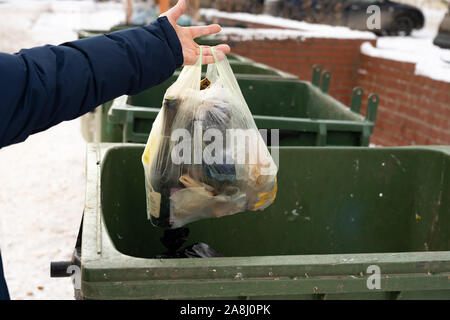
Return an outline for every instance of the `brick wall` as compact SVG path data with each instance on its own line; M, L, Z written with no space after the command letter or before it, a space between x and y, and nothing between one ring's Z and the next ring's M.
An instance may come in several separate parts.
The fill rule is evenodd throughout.
M248 41L226 41L231 47L233 52L284 71L297 75L300 79L310 81L312 76L312 66L315 64L321 64L327 70L332 71L332 76L329 93L334 97L349 106L352 90L356 83L357 79L357 71L355 67L359 62L359 53L361 44L368 40L356 39L346 40L338 39L307 38L305 39L272 40Z
M361 58L358 73L357 84L365 89L366 100L368 92L376 92L380 97L377 121L371 143L389 146L400 145L415 145L450 144L450 83L435 80L414 74L415 64L371 57L361 54Z

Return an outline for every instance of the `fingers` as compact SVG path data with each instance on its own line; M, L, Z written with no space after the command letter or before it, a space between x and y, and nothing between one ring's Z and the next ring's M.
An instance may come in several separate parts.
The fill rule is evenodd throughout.
M216 50L215 53L217 60L220 61L224 59L225 57L225 53L219 50Z
M230 52L231 51L230 47L226 44L221 44L213 47L216 54L221 53L226 54ZM211 55L212 55L212 51L210 46L201 46L202 48L202 54L206 56ZM200 54L200 50L198 46L196 50L196 54L197 56Z
M189 27L190 32L193 39L200 37L217 33L221 31L221 29L220 25L216 24L210 24L212 25L204 26L197 26Z
M198 60L200 53L200 46L197 45L197 47L189 53L185 54L184 61L184 65L194 65ZM215 63L214 57L212 53L211 47L207 46L202 46L202 64L210 64ZM225 44L221 44L214 47L215 54L218 61L224 60L226 54L230 52L230 47Z
M211 47L207 46L202 46L202 64L210 64L215 62L214 58L212 54ZM230 47L225 44L221 44L214 47L215 54L218 61L220 61L224 59L226 54L230 52ZM199 55L199 51L198 49L197 55Z
M229 46L230 45L225 44L222 44L215 46L214 49L217 55L219 52L224 54L228 54L231 50Z
M186 8L186 4L185 0L179 0L175 6L170 9L166 12L160 15L161 16L167 16L167 17L172 25L175 25L178 20L185 12Z
M215 62L214 57L210 55L208 56L203 56L202 59L202 64L211 64Z

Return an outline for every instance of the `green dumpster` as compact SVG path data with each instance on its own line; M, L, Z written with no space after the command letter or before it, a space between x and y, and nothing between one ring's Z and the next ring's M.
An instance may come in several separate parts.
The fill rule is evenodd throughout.
M255 74L236 74L236 77L259 129L279 129L279 145L286 146L368 146L375 122L378 99L374 94L369 101L368 111L366 118L350 109L328 95L321 89L312 84L285 75ZM158 113L165 91L177 79L178 71L170 79L162 84L135 96L121 97L115 100L110 108L106 107L101 108L102 116L95 126L99 137L96 141L107 142L131 142L146 143L152 124ZM358 94L362 98L362 89L358 88Z
M203 241L224 254L225 258L183 259L153 259L164 250L159 239L163 232L147 221L143 167L140 159L144 146L133 144L89 144L87 155L87 188L81 246L81 286L79 297L86 299L179 299L203 298L270 299L450 299L450 147L351 148L281 147L279 151L278 197L272 206L261 212L248 212L226 217L199 221L188 225L190 232L188 243ZM372 282L374 276L378 276L379 282Z

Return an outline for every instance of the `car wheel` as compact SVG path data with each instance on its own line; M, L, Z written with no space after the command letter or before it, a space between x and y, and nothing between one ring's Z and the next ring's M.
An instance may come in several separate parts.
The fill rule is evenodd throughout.
M409 36L411 33L413 29L413 22L411 18L407 16L401 16L396 18L394 23L392 35L393 34L401 36Z

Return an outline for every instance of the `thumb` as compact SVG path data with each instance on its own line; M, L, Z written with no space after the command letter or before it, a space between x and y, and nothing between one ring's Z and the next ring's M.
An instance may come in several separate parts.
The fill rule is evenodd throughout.
M170 9L166 12L160 15L161 16L167 16L167 17L169 21L172 25L175 25L178 20L181 16L181 15L185 13L186 8L186 4L185 0L179 0L175 6Z

